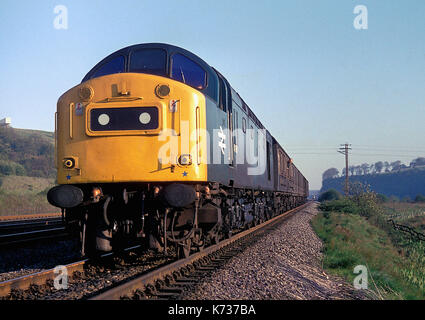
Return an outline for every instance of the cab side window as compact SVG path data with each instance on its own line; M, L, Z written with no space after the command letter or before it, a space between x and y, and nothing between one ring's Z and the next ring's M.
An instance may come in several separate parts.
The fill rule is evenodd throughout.
M219 108L222 110L226 112L227 110L227 100L228 102L227 95L227 90L224 82L221 78L219 79L220 83L220 99Z
M206 86L206 73L204 69L196 63L185 56L181 54L174 54L172 57L172 63L171 78L175 79L198 89L204 89Z
M119 73L125 72L125 60L123 56L118 56L114 58L113 59L106 62L98 68L90 78L94 78L110 74Z

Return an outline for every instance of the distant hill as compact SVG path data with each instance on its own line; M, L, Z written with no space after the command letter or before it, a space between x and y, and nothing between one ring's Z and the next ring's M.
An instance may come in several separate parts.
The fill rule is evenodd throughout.
M11 175L50 178L54 178L56 174L54 163L54 133L50 132L35 130L20 129L0 127L0 176L6 176Z
M57 212L58 208L53 207L48 203L46 198L47 190L55 185L56 172L54 161L54 133L43 131L0 127L0 215L30 214L34 213Z
M389 197L392 196L396 196L401 199L407 197L414 199L419 194L425 195L425 166L405 169L395 172L377 174L357 175L349 176L349 181L354 182L358 181L366 185L370 185L370 188L377 193L383 194ZM331 189L335 189L342 193L344 189L345 177L325 179L322 183L322 187L321 192Z

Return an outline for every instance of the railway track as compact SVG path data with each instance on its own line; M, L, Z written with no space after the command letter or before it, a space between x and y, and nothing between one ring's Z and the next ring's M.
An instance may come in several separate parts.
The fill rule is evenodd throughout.
M48 213L28 214L21 215L5 216L0 216L0 222L5 221L5 222L12 221L31 220L35 219L52 218L56 218L61 217L62 214L59 212L55 213Z
M233 236L192 255L185 259L164 263L151 268L138 275L129 277L132 280L126 279L105 287L83 297L92 300L140 299L177 299L183 292L197 283L200 278L204 277L210 272L218 268L231 258L246 248L263 235L275 228L293 214L309 204L308 203L284 213L252 228L234 235ZM51 281L58 275L51 269L46 271L6 281L0 283L0 297L6 297L13 289L25 290L29 289L34 285L44 285L47 281ZM65 266L70 276L76 271L83 272L88 260L83 260Z
M27 219L7 220L0 221L0 248L10 247L10 246L44 240L48 239L65 237L68 235L66 231L61 217L55 216L51 216L49 217L31 218Z
M162 267L149 273L136 278L130 281L101 293L90 298L90 300L143 299L177 299L186 290L198 282L200 278L204 277L209 273L215 270L253 243L260 236L265 234L296 212L302 209L310 203L307 203L303 205L288 211L248 230L239 233L231 237L186 258Z
M46 284L46 282L54 280L57 275L55 268L23 276L13 279L1 282L0 283L0 298L6 296L13 290L25 290L29 289L32 285L39 285L41 286ZM82 259L82 260L63 265L66 269L69 274L72 274L76 272L84 272L84 269L89 262L89 259ZM106 253L99 257L101 259L106 259L114 254L112 253ZM140 247L140 245L127 248L123 251L128 251L136 249Z

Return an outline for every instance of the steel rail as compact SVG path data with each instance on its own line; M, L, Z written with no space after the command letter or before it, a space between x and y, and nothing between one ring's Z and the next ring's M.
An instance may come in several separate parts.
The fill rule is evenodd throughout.
M13 228L20 228L38 226L43 226L55 224L60 224L63 222L61 217L54 217L52 218L28 219L29 220L18 220L0 221L0 230L4 229Z
M53 280L57 275L54 268L23 276L13 279L0 282L0 297L6 296L14 289L19 289L24 290L28 289L32 285L44 285L47 280ZM85 263L88 261L87 259L65 265L67 269L68 274L71 274L76 271L83 271Z
M6 280L0 283L0 297L4 297L8 295L13 289L17 289L24 290L29 289L31 285L44 285L49 280L54 280L57 275L54 268L42 271L22 276L14 279ZM91 260L87 259L84 259L79 261L63 265L66 269L69 277L76 271L84 272L84 266ZM124 251L128 251L140 248L140 245L137 245L124 249ZM109 252L101 255L100 258L105 258L113 255L113 252Z
M6 224L0 223L0 236L4 235L4 236L8 235L28 232L32 231L36 231L52 229L60 227L64 227L64 223L60 220L53 221L48 221L28 223L22 223Z
M298 207L283 213L267 221L247 230L236 234L230 238L222 241L216 244L206 248L201 251L194 254L185 259L179 260L148 273L122 284L107 290L93 297L89 298L89 300L116 300L121 298L121 297L138 289L145 288L149 285L153 285L158 280L163 280L166 276L170 276L175 272L194 263L194 262L206 257L215 252L253 233L285 218L311 204L311 202L308 202Z
M32 219L20 220L14 220L0 221L0 245L2 248L19 243L27 243L54 237L59 237L68 235L67 234L65 226L61 217L51 217L47 218Z
M38 241L50 239L55 238L55 239L65 237L71 236L66 232L66 227L60 227L58 228L50 228L43 230L39 230L24 232L16 233L12 234L0 235L0 248L6 248L13 245L22 244L32 243Z
M61 217L61 213L40 213L38 214L16 215L12 216L0 216L0 221L15 221L33 219L41 219L46 218Z

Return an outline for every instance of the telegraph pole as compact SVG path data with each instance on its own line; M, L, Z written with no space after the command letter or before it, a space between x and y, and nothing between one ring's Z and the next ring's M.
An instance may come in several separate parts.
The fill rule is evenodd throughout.
M349 174L348 167L348 158L349 150L351 150L351 144L345 143L347 144L341 144L339 149L338 152L345 155L346 168L345 177L345 194L347 197L349 193L349 189L348 180L349 180L348 175Z

